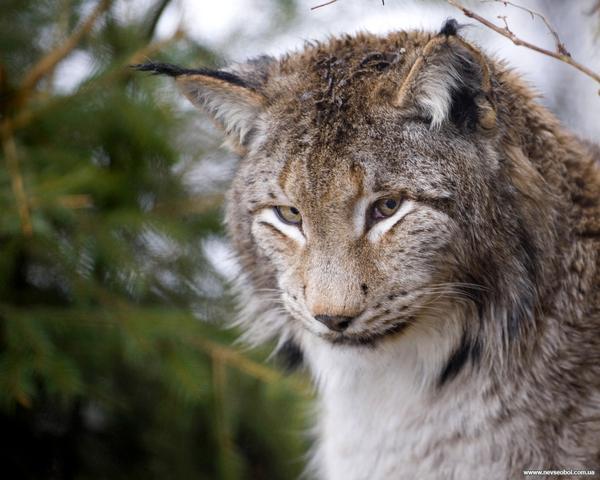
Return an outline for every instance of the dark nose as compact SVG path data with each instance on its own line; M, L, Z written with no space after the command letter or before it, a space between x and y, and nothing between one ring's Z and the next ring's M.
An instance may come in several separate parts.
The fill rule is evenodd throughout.
M354 317L340 316L320 315L316 315L314 318L325 325L331 330L339 332L342 332L347 329L350 325Z

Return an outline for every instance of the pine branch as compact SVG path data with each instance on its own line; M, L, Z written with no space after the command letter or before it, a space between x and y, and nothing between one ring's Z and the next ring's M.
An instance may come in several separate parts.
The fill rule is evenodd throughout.
M25 237L31 237L33 232L32 227L29 206L20 167L20 163L13 134L12 125L8 119L2 123L1 129L2 143L7 169L11 179L12 188L16 203L21 225L22 232Z
M91 82L80 89L72 95L51 97L51 100L42 106L34 109L29 109L21 110L15 117L12 124L13 129L17 130L26 127L36 118L37 114L52 108L58 108L64 103L72 99L74 95L86 93L95 88L105 86L112 81L129 72L128 67L132 64L139 63L148 57L163 49L172 43L186 37L186 32L179 27L172 36L165 39L148 44L136 51L125 60L122 64L122 68L113 71Z
M69 195L64 195L58 196L55 200L55 204L66 209L76 210L90 208L94 207L92 196L85 194L71 194ZM44 203L38 196L31 196L29 203L34 209L44 205Z
M285 381L298 394L304 397L310 396L310 385L296 378L289 378L277 370L261 364L247 357L241 352L229 346L221 344L211 340L194 336L195 337L182 339L187 344L201 350L213 360L216 359L223 364L231 367L266 384L272 384ZM128 302L113 295L102 286L95 285L94 290L98 301L112 313L113 321L118 325L124 325L136 309Z
M214 407L215 412L214 415L215 428L219 453L219 468L220 478L225 479L232 478L229 466L229 459L231 456L233 446L226 413L227 399L226 385L227 387L227 374L226 365L219 356L212 356L212 377L213 385Z
M24 103L31 92L42 78L53 70L59 62L67 56L78 45L81 40L93 27L100 16L110 7L112 0L100 0L92 12L76 30L61 44L47 54L34 65L25 76L21 84L19 93L17 96L17 105Z
M222 205L224 200L224 195L221 193L197 195L180 201L158 203L153 210L155 213L162 214L168 214L173 211L177 211L181 214L204 214Z
M204 339L194 339L192 343L204 351L212 358L217 358L222 362L235 368L240 371L261 381L268 384L280 382L286 378L280 372L260 364L246 357L239 352L229 347ZM305 383L296 382L292 384L294 390L303 396L307 396L308 387Z

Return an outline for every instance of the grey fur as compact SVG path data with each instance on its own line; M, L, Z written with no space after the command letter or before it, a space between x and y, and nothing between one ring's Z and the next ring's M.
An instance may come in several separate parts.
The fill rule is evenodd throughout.
M492 59L456 36L456 24L447 24L438 35L419 32L397 32L383 38L365 34L335 38L277 60L253 62L230 69L235 78L248 78L252 88L214 76L206 83L206 75L177 75L177 81L192 101L218 115L241 159L227 201L227 228L244 273L240 283L244 307L240 321L251 343L274 339L301 347L323 397L316 471L322 478L499 478L521 478L524 468L600 468L600 178L597 147L589 148L563 129L552 114L535 102L535 94L502 62ZM377 191L391 192L417 206L375 243L367 240L367 231L357 237L351 212L358 199ZM286 200L302 211L304 243L287 229L256 218ZM328 331L311 317L320 313L358 318L347 332ZM396 433L369 432L387 411ZM397 398L384 398L397 378L409 379ZM338 401L355 409L344 418L329 408ZM390 359L371 370L389 375L378 383L364 376L382 359ZM244 111L217 109L221 97ZM344 438L337 438L335 430L352 432Z

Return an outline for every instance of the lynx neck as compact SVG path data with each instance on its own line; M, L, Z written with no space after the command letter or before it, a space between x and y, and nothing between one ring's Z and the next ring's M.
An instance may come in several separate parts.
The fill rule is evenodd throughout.
M314 340L304 347L309 365L318 387L320 406L318 428L320 441L313 462L320 478L331 480L378 480L419 478L424 479L507 478L507 472L499 467L497 477L489 477L490 465L500 462L500 451L508 451L494 447L497 441L494 432L490 430L490 419L499 416L501 408L499 399L485 393L490 390L480 374L456 378L451 384L439 390L434 383L444 358L451 345L444 346L424 363L415 343L403 342L399 345L384 345L379 348L331 346Z

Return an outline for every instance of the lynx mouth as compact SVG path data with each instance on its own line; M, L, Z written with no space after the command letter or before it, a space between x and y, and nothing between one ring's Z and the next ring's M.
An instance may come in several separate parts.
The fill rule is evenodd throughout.
M374 333L357 334L349 335L344 333L332 335L325 335L324 337L333 344L337 345L358 346L366 346L373 347L382 341L402 334L412 323L412 317L380 332Z

